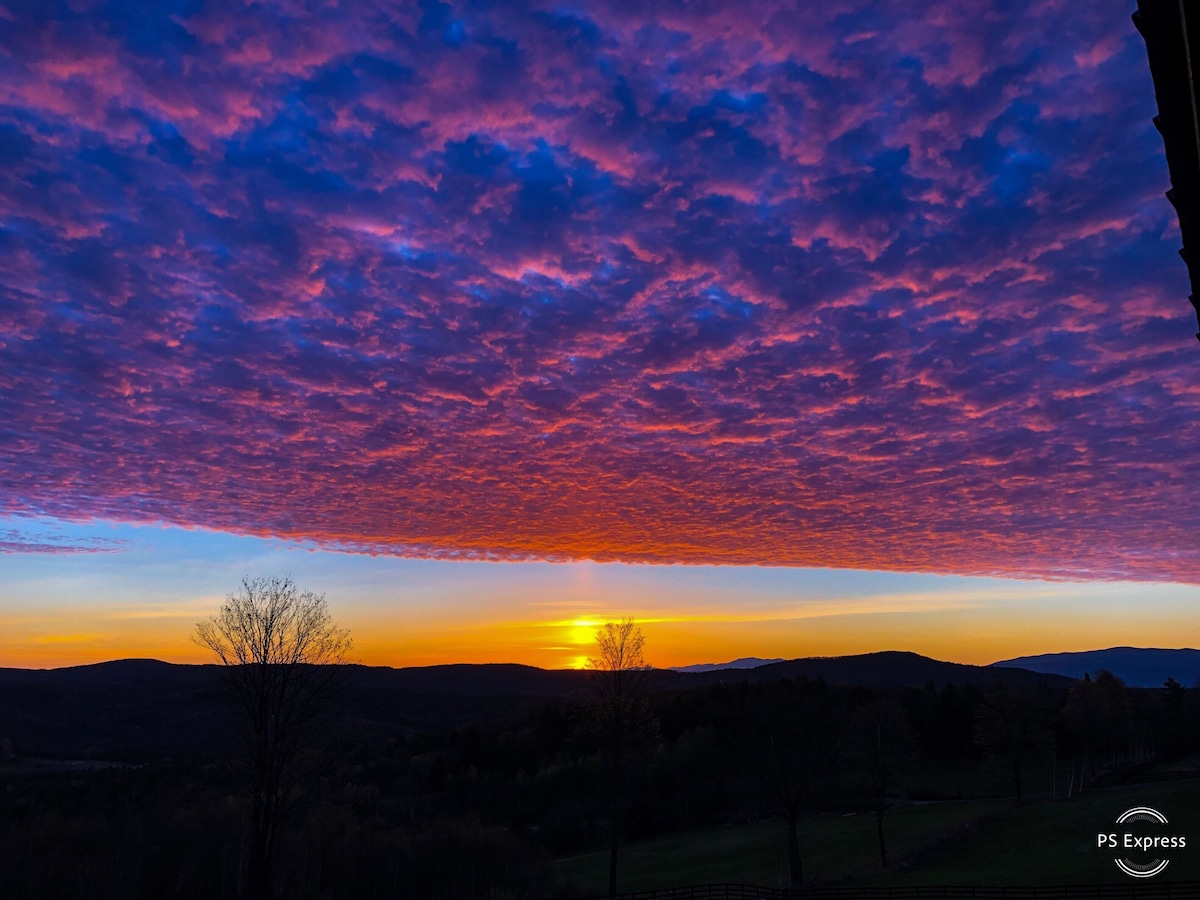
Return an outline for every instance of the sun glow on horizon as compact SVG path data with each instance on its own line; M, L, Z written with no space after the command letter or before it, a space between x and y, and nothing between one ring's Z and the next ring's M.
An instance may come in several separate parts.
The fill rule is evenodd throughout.
M907 650L946 661L979 664L1036 653L1103 648L1116 645L1173 646L1190 623L1176 616L1173 640L1164 640L1163 631L1130 615L1101 622L1080 620L1073 611L1058 609L1039 614L1038 639L1030 640L1029 617L1015 623L1009 611L960 612L828 616L817 619L795 619L700 616L632 616L646 634L647 658L656 668L725 661L748 656L789 658L848 655L885 650ZM625 615L539 621L461 623L452 620L425 624L418 633L375 628L355 617L338 616L356 638L352 657L363 664L401 667L455 663L519 663L545 668L586 669L594 650L596 632L608 621L620 621ZM28 616L0 618L0 665L41 668L91 663L120 658L153 657L173 662L200 663L212 661L189 640L190 624L177 619L120 618L98 610L90 612L90 621L74 621L72 630L57 631L53 620ZM1183 643L1200 644L1193 636Z
M983 664L1016 656L1134 644L1158 647L1200 644L1194 621L1196 586L1165 583L1038 581L842 570L717 566L657 566L587 563L500 563L423 561L335 552L282 541L199 530L92 523L60 523L63 541L94 541L115 551L59 555L7 553L0 591L0 666L35 667L75 665L128 657L154 657L187 664L211 661L190 639L195 623L216 612L225 596L249 573L291 573L299 585L327 595L333 617L354 636L353 658L368 665L406 666L454 663L515 662L551 669L585 667L604 623L634 617L646 636L646 659L656 667L722 662L746 656L791 658L905 649L948 661Z

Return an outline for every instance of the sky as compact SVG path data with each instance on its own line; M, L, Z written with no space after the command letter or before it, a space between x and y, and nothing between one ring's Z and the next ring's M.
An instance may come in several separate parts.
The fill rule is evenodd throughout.
M501 660L578 665L598 622L636 613L663 664L898 648L967 661L1122 643L1195 644L1200 522L1200 359L1146 59L1128 3L1015 2L631 3L69 3L0 1L0 664L58 665L133 654L199 662L187 631L245 576L292 572L354 630L363 661L397 663Z

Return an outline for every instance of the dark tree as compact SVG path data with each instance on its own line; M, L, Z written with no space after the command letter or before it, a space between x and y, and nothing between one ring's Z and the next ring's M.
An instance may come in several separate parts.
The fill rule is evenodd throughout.
M281 827L285 825L320 754L316 753L325 736L329 701L339 682L351 641L348 631L335 626L328 612L324 596L301 590L288 578L244 578L240 592L228 596L217 615L196 625L195 641L213 652L224 667L226 685L235 706L245 748L245 785L251 808L244 885L245 893L253 900L265 900L274 894L274 867Z
M588 660L592 695L585 726L599 743L604 761L610 832L609 896L616 896L618 855L631 791L632 765L638 754L657 738L657 722L650 704L648 678L650 667L644 660L644 635L631 618L620 622L609 622L596 634L597 656Z
M884 826L887 790L893 787L898 776L913 764L918 754L917 741L908 723L904 707L894 698L885 698L858 709L851 718L848 730L846 753L847 766L853 776L870 790L875 812L881 864L884 868L888 867Z
M1004 761L1009 767L1013 778L1015 799L1019 804L1023 797L1023 768L1028 763L1053 751L1053 738L1050 719L1051 715L1050 698L1036 689L998 678L991 688L985 694L976 708L975 739L987 756Z
M1186 690L1175 678L1169 677L1164 683L1160 691L1160 700L1163 722L1163 749L1167 756L1173 758L1181 755L1188 745L1187 737L1188 733L1185 710L1186 698Z
M1074 682L1068 692L1062 715L1071 743L1071 749L1081 757L1079 772L1079 790L1104 769L1127 757L1131 732L1132 709L1124 682L1110 672L1101 669L1093 680L1086 672L1084 679ZM1074 782L1074 766L1072 766L1070 781Z
M785 823L785 837L790 880L793 885L803 884L803 866L798 829L802 807L820 785L828 783L835 771L841 749L841 717L831 692L823 681L811 684L802 678L795 681L787 680L762 688L751 699L746 714L745 732L750 763L757 772Z

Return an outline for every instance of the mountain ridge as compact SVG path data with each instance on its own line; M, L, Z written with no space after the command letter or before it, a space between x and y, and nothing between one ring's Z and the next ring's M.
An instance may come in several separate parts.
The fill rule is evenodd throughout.
M667 667L672 671L693 673L726 670L732 669L737 670L744 670L756 668L761 666L786 661L782 658L765 659L756 657L741 657L725 663L707 663Z
M1159 687L1170 677L1187 688L1200 683L1200 650L1190 648L1170 649L1121 646L1097 650L1061 652L1020 657L993 663L989 668L1016 668L1079 679L1085 674L1106 670L1120 678L1130 687Z

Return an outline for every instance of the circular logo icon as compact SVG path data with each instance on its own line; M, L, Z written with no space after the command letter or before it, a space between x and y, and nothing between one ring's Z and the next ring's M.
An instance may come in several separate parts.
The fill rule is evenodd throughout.
M1169 862L1164 850L1186 847L1186 837L1166 833L1168 821L1165 815L1151 807L1133 807L1117 817L1116 824L1121 830L1111 833L1098 835L1098 846L1107 849L1117 849L1126 852L1123 857L1114 858L1114 862L1121 871L1134 878L1148 878L1158 875L1167 867Z

